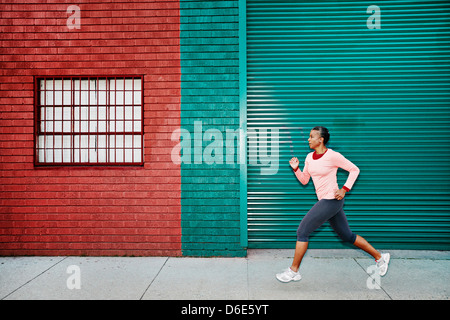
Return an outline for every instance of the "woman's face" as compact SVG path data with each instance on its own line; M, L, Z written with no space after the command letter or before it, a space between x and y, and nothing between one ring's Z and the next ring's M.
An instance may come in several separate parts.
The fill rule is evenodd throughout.
M310 135L308 140L310 149L314 149L318 147L323 143L323 139L320 135L320 132L317 130L311 130Z

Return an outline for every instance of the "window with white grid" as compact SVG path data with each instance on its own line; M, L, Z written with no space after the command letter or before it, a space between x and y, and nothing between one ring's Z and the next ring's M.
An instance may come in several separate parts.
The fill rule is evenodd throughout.
M141 76L130 76L118 77L37 77L35 85L35 131L36 141L35 164L42 165L138 165L143 164L143 80Z

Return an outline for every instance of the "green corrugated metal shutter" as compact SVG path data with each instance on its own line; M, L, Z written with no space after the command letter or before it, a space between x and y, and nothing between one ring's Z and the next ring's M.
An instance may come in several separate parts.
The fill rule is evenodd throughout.
M301 219L316 201L312 180L306 188L298 182L289 167L288 160L294 155L300 159L302 169L304 159L309 150L306 142L310 129L316 125L328 126L331 133L330 148L340 152L362 170L352 192L347 195L345 209L352 230L366 238L379 248L416 249L450 249L450 3L445 1L279 1L247 0L247 120L249 142L263 130L277 127L280 136L279 169L275 175L261 175L261 169L266 164L248 162L248 239L250 248L292 248L295 244L295 232ZM319 248L335 248L343 246L328 225L315 232L309 246ZM373 11L366 11L371 4L380 8L380 28L369 29L367 22ZM345 181L348 172L338 171L340 187ZM376 21L369 20L369 26L373 26Z

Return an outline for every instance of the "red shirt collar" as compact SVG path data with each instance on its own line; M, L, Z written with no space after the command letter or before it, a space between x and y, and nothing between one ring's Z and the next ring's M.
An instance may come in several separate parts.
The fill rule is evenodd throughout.
M315 150L313 154L313 156L312 154L313 160L317 160L321 158L328 150L328 149L322 154L317 154Z

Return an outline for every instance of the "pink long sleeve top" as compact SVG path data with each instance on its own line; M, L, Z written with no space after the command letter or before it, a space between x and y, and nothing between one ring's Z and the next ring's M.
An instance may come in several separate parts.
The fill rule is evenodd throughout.
M305 165L302 172L298 167L295 171L295 175L300 182L305 185L309 182L310 177L312 177L318 200L325 199L335 199L335 192L339 189L337 181L337 171L339 167L349 172L349 175L346 182L343 187L348 191L351 189L358 176L360 171L358 167L348 160L338 152L331 150L333 149L328 149L325 153L318 158L314 151L308 154L305 160Z

